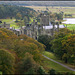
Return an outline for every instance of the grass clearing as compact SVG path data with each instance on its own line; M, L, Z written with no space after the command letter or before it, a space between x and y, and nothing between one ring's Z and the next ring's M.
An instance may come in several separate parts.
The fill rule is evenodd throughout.
M75 30L75 24L64 24L66 26L67 25L67 28L71 30Z
M20 27L18 26L17 25L15 22L16 19L0 19L2 21L2 25L5 21L7 23L5 24L10 24L10 27L15 27L15 29L18 29Z
M15 29L18 29L20 27L18 26L17 25L15 22L11 22L13 23L10 23L10 27L15 27Z
M2 75L2 72L0 70L0 75Z
M8 23L16 19L0 19L2 22L3 23L4 22Z
M58 64L45 58L44 57L41 63L42 67L43 66L47 73L50 69L54 69L58 72L69 72L74 73L74 72ZM51 56L52 56L52 55L51 54Z
M58 59L52 52L44 51L43 54L44 55L50 58L63 64L75 69L75 66L73 65L64 63L64 61Z

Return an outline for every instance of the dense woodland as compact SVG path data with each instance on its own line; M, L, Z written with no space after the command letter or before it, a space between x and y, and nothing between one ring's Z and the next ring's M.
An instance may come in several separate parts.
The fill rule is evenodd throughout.
M31 72L38 73L40 73L37 71L39 71L41 66L39 66L41 65L37 63L40 62L41 62L42 57L40 53L43 51L44 51L44 47L45 47L44 45L31 38L27 37L29 36L23 35L19 36L19 37L12 32L6 29L0 29L0 72L1 70L3 74L12 74L16 73L17 75L17 73L21 74L19 73L23 74L27 73L27 74Z
M54 36L50 37L52 36L44 35L40 35L38 39L39 42L44 44L46 47L45 49L48 51L50 51L54 53L56 57L60 58L58 59L65 61L63 62L68 63L74 65L75 65L75 31L73 31L75 30L71 31L70 30L66 28L64 29L60 29L59 32L55 32Z
M46 65L43 65L43 61L46 60L41 54L45 49L47 47L43 44L42 44L35 40L25 35L21 35L19 36L15 35L12 31L5 29L0 28L0 71L4 74L37 74L41 75L48 74L50 75L55 74L63 74L61 75L72 74L68 72L66 73L62 73L58 72L51 68L50 70L46 68L44 66ZM67 37L67 38L62 41L63 44L62 46L64 46L63 48L62 51L64 50L63 49L67 52L63 54L63 59L66 60L64 59L68 58L66 59L74 58L74 50L73 50L75 38L75 36L74 38L75 34L68 36ZM71 43L71 39L73 39L73 41L70 47L69 43ZM71 48L71 50L72 56L69 52L69 48ZM61 33L60 36L56 37L59 38L59 37L62 38L60 37L66 34L64 34L62 35ZM56 49L56 51L60 50L58 49L57 49L58 47L57 46L55 47ZM71 63L74 63L74 59L72 59ZM54 45L52 44L53 46L56 45L57 42L55 43L54 41ZM67 41L69 42L68 44L68 48L67 46ZM65 56L67 56L68 53L69 57L69 58ZM61 51L59 51L60 53L58 54L62 53ZM55 52L56 55L57 53L58 52ZM65 47L64 45L65 44L66 44ZM65 49L66 47L67 49L67 50ZM65 40L65 43L63 43L64 42ZM55 38L54 40L56 40ZM58 42L60 42L59 40ZM47 69L47 71L45 70Z
M28 18L28 16L32 17L35 16L35 11L33 9L25 7L14 6L10 5L0 5L0 19L9 18L16 17L17 13L20 13L22 16L23 19L26 15Z

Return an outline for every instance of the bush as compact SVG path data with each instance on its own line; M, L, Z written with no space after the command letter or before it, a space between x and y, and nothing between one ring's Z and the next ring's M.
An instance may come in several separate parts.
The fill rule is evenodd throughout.
M48 73L51 75L56 75L56 71L54 69L50 69Z
M40 75L44 75L45 73L45 71L43 67L41 65L38 70L38 72Z
M1 24L3 22L1 21L0 21Z

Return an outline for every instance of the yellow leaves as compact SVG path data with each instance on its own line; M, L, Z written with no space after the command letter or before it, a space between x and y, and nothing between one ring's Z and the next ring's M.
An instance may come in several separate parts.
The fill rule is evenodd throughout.
M45 50L45 46L37 41L25 35L23 35L17 36L10 31L5 29L0 29L1 30L0 33L0 39L2 39L3 41L0 40L0 48L2 48L10 50L12 53L12 50L15 51L16 54L14 55L18 56L18 58L19 60L23 58L26 52L30 53L31 54L32 54L35 59L35 60L39 61L41 56L40 57L40 53L44 51ZM8 39L8 37L9 37L9 38ZM3 39L4 39L5 40L3 40ZM24 40L21 40L22 39Z

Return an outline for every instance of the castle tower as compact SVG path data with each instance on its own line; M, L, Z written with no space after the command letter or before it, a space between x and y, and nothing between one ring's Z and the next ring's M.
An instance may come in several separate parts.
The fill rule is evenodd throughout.
M40 17L40 24L44 26L48 26L49 24L49 15L41 14Z

